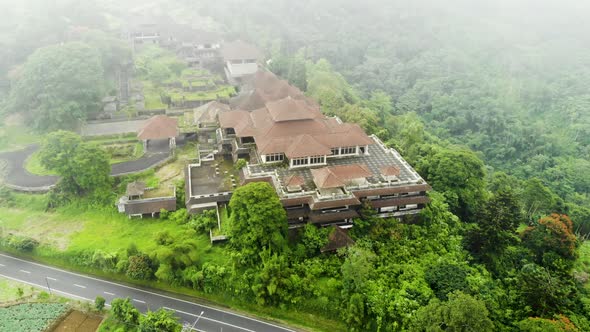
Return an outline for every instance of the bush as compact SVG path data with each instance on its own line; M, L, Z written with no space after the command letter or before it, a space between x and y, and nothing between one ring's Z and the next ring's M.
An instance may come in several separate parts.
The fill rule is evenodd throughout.
M161 219L165 220L169 218L170 212L165 209L161 209L159 215L160 219Z
M101 296L97 296L95 299L95 308L99 311L100 311L104 308L106 300L102 297Z
M9 247L15 249L19 251L27 252L31 252L33 250L39 245L38 241L32 238L28 237L16 236L10 235L2 242Z
M169 218L169 220L176 223L180 225L187 223L189 219L189 215L185 207L174 212L170 213Z
M234 167L236 170L240 170L246 166L247 164L246 160L239 158L234 165Z
M217 215L216 210L206 210L201 213L193 217L189 225L192 228L196 231L200 233L207 232L211 229L217 226Z
M152 263L151 259L145 254L137 254L139 255L130 256L128 259L128 267L126 273L127 276L133 279L140 280L147 280L151 279L153 274Z
M132 325L137 325L139 322L139 318L140 314L138 310L132 305L129 298L124 299L116 298L111 303L111 312L114 317L118 320L127 324Z

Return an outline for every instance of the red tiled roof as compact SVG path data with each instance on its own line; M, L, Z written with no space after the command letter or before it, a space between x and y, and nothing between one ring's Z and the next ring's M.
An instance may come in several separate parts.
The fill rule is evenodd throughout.
M158 115L148 119L140 130L138 134L138 138L143 140L171 138L179 135L178 123L177 119L168 117L164 115Z
M303 100L311 107L319 109L319 104L312 99L307 97L296 87L291 85L285 80L280 79L276 75L269 71L259 69L245 85L242 89L244 92L230 100L230 104L233 109L237 109L251 111L265 107L266 103L279 100L288 97L299 100Z
M318 188L324 189L344 187L345 186L344 182L340 178L330 171L329 167L325 167L318 169L312 169L310 170L312 174L314 182Z
M285 186L288 187L293 187L302 186L305 182L303 178L299 176L295 175L291 175L285 179Z
M341 123L332 118L328 118L322 115L320 111L303 101L288 97L279 101L267 103L265 107L251 112L238 110L224 113L219 116L220 123L222 128L233 128L238 137L254 137L259 155L274 153L285 153L288 158L323 155L331 155L330 149L337 147L370 145L374 143L357 124Z
M367 178L373 175L365 164L352 164L350 165L342 165L326 167L311 170L313 176L314 182L318 188L323 189L341 187L345 186L347 182L357 179Z

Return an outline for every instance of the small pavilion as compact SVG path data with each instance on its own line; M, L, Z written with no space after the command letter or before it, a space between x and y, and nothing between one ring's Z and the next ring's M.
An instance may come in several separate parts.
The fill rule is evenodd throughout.
M178 120L164 115L157 115L146 121L139 131L137 137L143 141L144 145L144 149L146 150L149 140L168 139L170 148L173 149L176 147L176 139L179 135Z

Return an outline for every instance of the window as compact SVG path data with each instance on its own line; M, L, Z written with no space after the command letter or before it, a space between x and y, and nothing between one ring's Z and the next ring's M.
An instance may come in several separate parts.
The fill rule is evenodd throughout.
M251 63L256 63L256 59L248 59L244 61L244 63L253 64Z
M331 149L332 155L339 155L340 153L340 148L333 148Z
M292 160L292 165L295 166L307 165L308 163L308 158L306 157L304 158L296 158Z
M356 147L344 147L342 148L341 149L341 154L345 155L348 154L356 154Z
M270 162L279 162L283 160L284 159L284 155L280 153L276 153L278 154L269 154L265 156L265 162L269 163Z
M315 157L310 157L310 164L321 164L325 163L325 156L313 156Z
M231 60L230 63L233 64L242 64L242 60Z

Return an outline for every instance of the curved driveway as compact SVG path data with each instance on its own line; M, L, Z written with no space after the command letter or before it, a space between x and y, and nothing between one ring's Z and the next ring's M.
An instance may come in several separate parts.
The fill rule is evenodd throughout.
M8 187L22 191L39 192L47 191L56 184L59 179L57 176L42 176L29 173L25 168L26 159L38 149L40 145L34 144L27 147L21 150L9 152L0 153L0 159L5 160L8 164L8 169L5 177L4 182ZM150 141L145 155L136 160L112 165L111 176L117 176L140 172L156 166L166 161L170 155L170 150L167 140L157 140L155 141ZM184 140L177 140L178 145L184 144Z
M16 151L0 153L0 158L7 162L8 169L4 181L9 187L18 187L14 189L27 189L30 191L45 191L56 184L59 178L56 176L40 176L29 173L24 167L26 159L40 147L37 145L30 145L24 149Z

